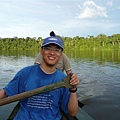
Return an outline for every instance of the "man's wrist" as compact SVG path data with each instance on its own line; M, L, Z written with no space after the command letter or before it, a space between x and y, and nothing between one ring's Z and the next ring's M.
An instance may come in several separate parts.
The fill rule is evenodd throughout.
M77 88L73 89L69 89L70 94L71 93L73 93L77 92Z

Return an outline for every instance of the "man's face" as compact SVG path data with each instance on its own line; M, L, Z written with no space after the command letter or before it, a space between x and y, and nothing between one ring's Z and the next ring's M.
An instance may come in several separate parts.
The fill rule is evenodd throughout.
M62 53L62 49L57 45L53 44L48 44L50 45L47 45L41 49L41 53L43 57L43 61L46 62L44 63L50 66L56 65L60 58Z

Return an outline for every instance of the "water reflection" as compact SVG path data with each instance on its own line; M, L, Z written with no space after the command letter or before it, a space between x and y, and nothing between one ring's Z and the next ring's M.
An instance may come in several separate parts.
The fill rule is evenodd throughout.
M31 50L8 50L10 51L6 50L8 51L2 50L0 52L0 56L14 56L14 58L17 58L22 56L33 57L38 56L36 55L40 52L39 51Z
M79 58L85 61L90 61L97 60L95 61L99 63L97 64L104 64L106 62L112 62L113 64L113 62L117 64L117 63L120 64L120 50L73 50L75 51L66 50L65 52L69 57L70 58L76 58L74 59Z
M77 62L77 58L79 58L78 60L80 59L84 61L91 61L95 60L93 61L97 60L95 61L99 63L97 64L104 64L106 62L110 62L114 63L113 62L117 64L120 64L120 50L114 50L110 49L112 50L71 50L73 51L69 50L64 50L64 54L65 52L69 58L72 58L76 59ZM4 55L5 56L12 56L17 57L24 56L31 57L35 58L39 52L40 51L32 50L31 51L29 50L24 51L26 50L19 51L21 50L17 51L19 50L14 50L12 51L0 51L0 56Z

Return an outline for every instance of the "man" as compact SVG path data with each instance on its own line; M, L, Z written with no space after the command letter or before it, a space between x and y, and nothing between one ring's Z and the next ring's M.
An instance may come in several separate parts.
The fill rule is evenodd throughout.
M62 54L59 61L58 62L56 66L56 67L62 71L63 73L64 71L68 74L72 73L71 66L69 60L69 59L62 51ZM40 64L42 61L42 55L39 53L35 60L34 64ZM51 31L50 34L50 36L55 36L61 39L62 40L61 37L55 34L54 31ZM62 41L62 42L63 42L64 41Z
M63 44L60 38L54 37L48 37L43 41L40 53L41 53L42 57L42 63L40 64L29 66L24 68L17 73L13 79L9 82L7 86L6 86L1 90L0 91L0 99L10 96L21 93L27 91L35 89L39 87L46 86L46 85L61 81L66 75L62 72L60 70L56 69L56 65L60 58L62 54L63 48ZM77 88L76 88L79 83L79 81L76 75L77 74L73 74L70 81L70 84L74 86L74 88L70 89L64 87L41 94L20 100L20 109L14 119L15 120L60 120L61 118L60 109L62 109L65 113L69 113L70 115L75 116L77 113L78 109L78 105L77 96L76 94Z

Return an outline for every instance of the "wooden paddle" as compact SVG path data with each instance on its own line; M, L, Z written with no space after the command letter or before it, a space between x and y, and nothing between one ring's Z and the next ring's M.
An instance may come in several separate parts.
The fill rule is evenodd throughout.
M0 106L11 103L17 101L21 100L22 99L30 97L34 95L41 94L45 92L46 92L59 88L64 87L68 88L72 88L75 86L70 85L70 81L69 83L71 76L72 75L67 75L66 77L62 79L62 81L54 83L49 85L34 89L35 90L32 90L18 94L10 97L5 98L0 100Z

